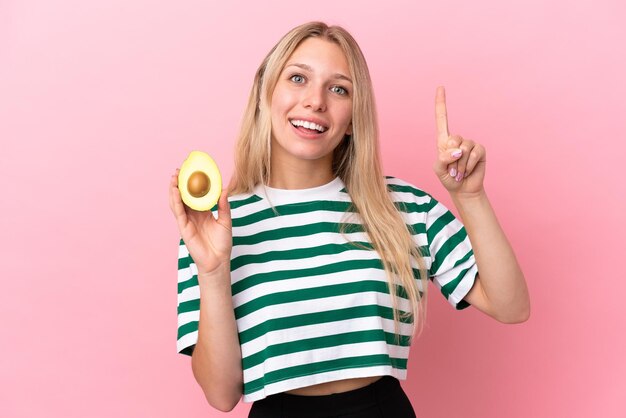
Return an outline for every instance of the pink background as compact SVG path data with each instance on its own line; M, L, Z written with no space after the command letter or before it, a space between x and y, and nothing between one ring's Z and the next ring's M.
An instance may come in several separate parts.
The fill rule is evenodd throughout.
M192 377L189 358L176 353L176 261L178 233L167 203L168 177L193 148L206 150L216 158L227 181L232 169L232 147L255 69L267 50L291 27L315 18L342 25L354 33L368 59L377 94L385 172L413 182L450 205L450 200L430 169L435 155L434 92L438 83L447 86L450 131L483 143L488 151L487 191L522 265L531 291L532 316L522 325L502 325L473 309L456 312L436 292L431 292L427 330L412 348L408 380L402 383L420 417L569 417L626 417L626 388L624 280L625 192L623 171L626 82L624 3L618 0L435 1L317 2L218 2L86 1L3 0L0 4L0 257L0 417L217 417ZM230 416L245 417L251 405L240 403Z

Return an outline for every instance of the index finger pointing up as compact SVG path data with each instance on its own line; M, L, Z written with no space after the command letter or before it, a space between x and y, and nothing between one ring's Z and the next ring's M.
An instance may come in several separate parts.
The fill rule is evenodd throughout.
M447 117L447 113L445 97L445 90L443 86L438 86L436 92L435 110L436 116L437 131L438 145L441 150L446 148L447 143L449 136Z

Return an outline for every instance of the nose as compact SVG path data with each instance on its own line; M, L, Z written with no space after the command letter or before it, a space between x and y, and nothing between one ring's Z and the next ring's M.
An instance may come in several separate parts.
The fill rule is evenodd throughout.
M318 112L322 112L326 110L326 104L325 89L320 86L310 85L307 89L305 95L303 99L303 106L308 109Z

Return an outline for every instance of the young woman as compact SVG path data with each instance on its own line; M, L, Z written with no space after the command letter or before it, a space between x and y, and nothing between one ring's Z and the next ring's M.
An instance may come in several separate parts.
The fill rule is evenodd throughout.
M412 406L398 381L407 377L407 362L411 341L423 324L428 280L432 280L451 305L460 310L471 305L502 323L524 322L529 316L529 298L523 275L484 191L485 149L479 144L448 132L444 90L440 86L436 93L436 112L438 157L433 169L451 196L465 226L429 194L400 179L383 176L379 159L376 114L369 72L361 50L350 34L340 27L313 22L294 28L269 52L256 73L237 146L234 177L218 202L216 213L193 211L182 204L174 173L170 186L170 204L180 231L178 294L178 351L192 356L192 370L210 405L222 411L231 411L243 396L243 402L254 402L249 417L415 417Z

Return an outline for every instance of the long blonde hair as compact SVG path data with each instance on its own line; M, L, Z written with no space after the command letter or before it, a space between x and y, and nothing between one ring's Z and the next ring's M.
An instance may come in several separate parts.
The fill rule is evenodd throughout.
M423 256L413 240L409 228L405 223L388 193L380 162L378 139L378 127L372 85L366 61L358 44L346 30L338 26L329 26L321 22L311 22L292 29L270 51L257 70L244 116L235 151L235 171L229 187L230 194L250 193L257 184L268 184L270 176L271 118L270 112L271 98L279 76L287 60L302 41L310 37L318 37L338 44L347 59L353 84L352 136L346 136L334 151L333 164L333 173L342 179L351 198L354 212L358 213L374 249L380 254L387 275L393 310L395 335L400 338L399 322L414 322L409 343L416 332L421 333L425 319L428 282ZM411 308L411 312L402 312L398 307L396 284L403 287ZM423 296L419 292L417 280L421 281ZM414 276L414 270L420 274L418 279Z

